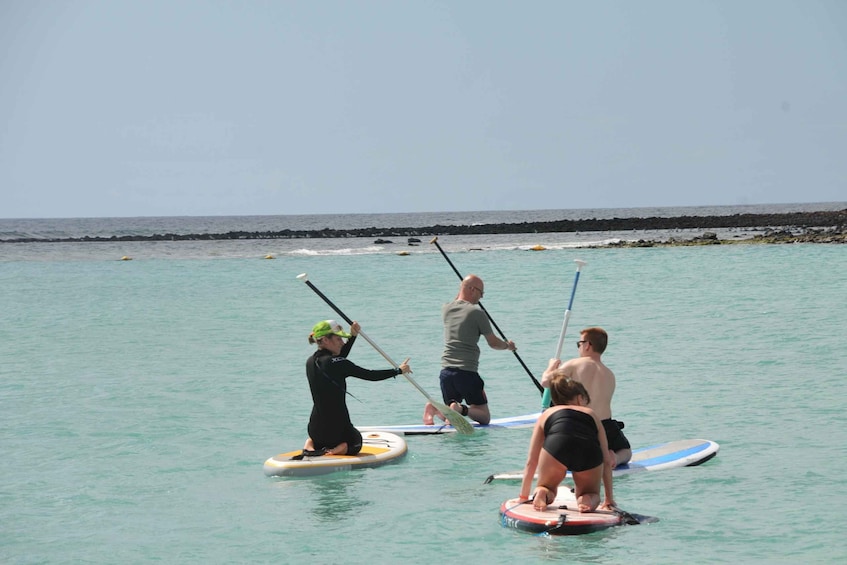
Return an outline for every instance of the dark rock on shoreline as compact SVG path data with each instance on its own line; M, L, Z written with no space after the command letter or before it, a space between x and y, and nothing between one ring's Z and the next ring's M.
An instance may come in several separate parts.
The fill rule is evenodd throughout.
M569 220L471 225L418 227L414 228L379 228L303 230L288 230L261 232L236 231L219 234L158 234L146 236L133 235L105 237L57 238L25 238L0 240L1 243L154 241L261 239L409 237L408 241L426 236L580 232L701 229L708 230L734 228L769 228L774 231L752 238L763 243L800 242L805 241L843 243L847 220L847 209L839 211L800 212L777 214L738 214L723 216L690 216ZM642 246L649 245L715 244L725 242L711 237L703 239L695 241L642 242ZM637 245L633 242L620 245Z
M672 237L666 240L651 240L623 241L601 245L601 247L647 247L680 246L714 245L725 244L756 244L818 243L843 244L847 243L847 229L843 226L831 228L804 228L767 230L762 234L755 235L749 238L742 239L720 240L715 233L708 232L690 239L680 239Z

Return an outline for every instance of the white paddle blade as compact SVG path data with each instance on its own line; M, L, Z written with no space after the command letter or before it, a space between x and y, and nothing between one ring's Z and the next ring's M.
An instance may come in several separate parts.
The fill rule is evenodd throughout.
M577 259L575 259L574 262L577 263L577 269L578 271L587 264L587 262Z
M307 273L303 273L296 276L297 279L303 281L301 282L305 282L308 281L308 277Z

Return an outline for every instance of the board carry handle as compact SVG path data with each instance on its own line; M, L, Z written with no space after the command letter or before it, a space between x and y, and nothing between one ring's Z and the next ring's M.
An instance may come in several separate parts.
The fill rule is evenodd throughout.
M580 275L581 270L587 263L579 259L573 260L577 265L571 293L568 305L564 315L562 327L557 344L555 355L555 359L560 359L566 332ZM551 393L549 388L545 388L543 393L542 400L542 409L548 408L552 403Z
M544 393L544 389L521 358L517 351L513 350L512 352L521 365L533 382L540 393ZM464 278L447 255L438 242L436 236L429 242L435 245L441 254L447 261L460 280ZM504 333L496 323L480 301L478 304L486 315L493 326L498 332L503 340L508 341Z
M473 434L474 430L473 426L460 414L448 406L438 402L431 398L429 394L408 374L402 373L405 378L422 393L427 400L440 411L450 420L450 424L460 433L467 435ZM303 282L310 288L329 306L351 326L354 322L309 280L307 273L303 273L295 277ZM358 335L364 339L387 361L397 370L400 366L380 347L372 340L360 329Z

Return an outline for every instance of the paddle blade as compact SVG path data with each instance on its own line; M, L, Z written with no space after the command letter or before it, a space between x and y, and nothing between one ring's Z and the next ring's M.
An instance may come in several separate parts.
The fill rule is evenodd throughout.
M458 433L465 435L470 435L474 433L474 428L472 424L459 413L448 406L440 403L432 402L433 405L447 418L452 426L456 429Z

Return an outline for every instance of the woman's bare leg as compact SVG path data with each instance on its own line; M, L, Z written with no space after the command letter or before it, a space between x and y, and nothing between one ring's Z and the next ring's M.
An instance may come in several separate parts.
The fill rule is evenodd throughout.
M600 505L600 488L603 468L603 464L585 471L573 472L573 478L575 486L575 494L577 501L579 512L593 512Z

